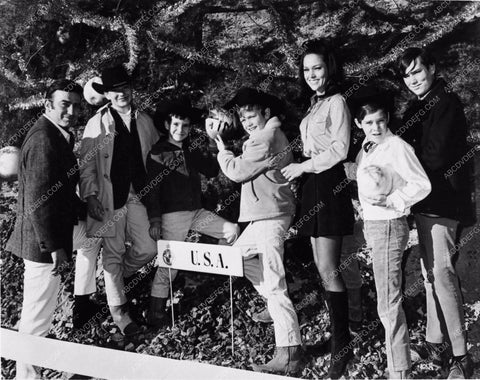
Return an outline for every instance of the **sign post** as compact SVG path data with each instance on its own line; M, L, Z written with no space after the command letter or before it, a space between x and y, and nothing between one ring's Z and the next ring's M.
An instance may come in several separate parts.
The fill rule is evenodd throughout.
M228 275L230 280L230 298L231 320L232 350L232 357L234 353L234 331L233 308L233 293L232 276L243 277L243 256L240 248L222 245L218 245L162 240L158 240L157 243L158 254L157 259L157 266L169 269L169 274L172 316L172 329L174 326L173 293L171 273L171 269L175 269L224 275Z

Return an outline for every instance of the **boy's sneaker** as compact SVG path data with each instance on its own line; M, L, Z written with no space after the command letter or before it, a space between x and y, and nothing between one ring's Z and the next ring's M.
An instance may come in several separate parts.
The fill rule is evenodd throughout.
M264 308L261 312L254 313L252 316L253 321L261 323L273 323L273 320L268 310L268 308Z
M447 362L446 357L446 348L445 344L433 343L426 341L422 344L416 345L412 345L411 349L412 351L412 357L413 361L415 361L414 357L416 356L423 360L427 360L431 362L436 369L440 369L444 367Z
M448 377L448 379L466 379L470 378L473 374L473 363L470 354L467 354L462 357L453 357L451 361Z

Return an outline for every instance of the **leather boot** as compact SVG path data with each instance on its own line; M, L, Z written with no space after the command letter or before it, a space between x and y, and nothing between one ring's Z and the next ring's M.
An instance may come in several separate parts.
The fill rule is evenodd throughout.
M75 295L74 298L73 312L72 313L73 327L77 329L81 329L85 327L89 324L91 325L98 322L100 318L104 317L104 315L97 315L97 313L103 314L101 312L102 309L100 305L94 302L90 298L90 294L85 295Z
M351 338L349 330L348 311L348 301L347 292L332 292L326 291L325 293L330 319L332 335L331 340L331 354L329 370L327 377L333 379L339 379L343 374L349 361L353 356L353 348L351 344Z
M159 328L165 325L168 320L168 316L165 310L166 308L167 298L165 298L150 296L150 304L149 309L147 313L146 319L148 325L155 328Z
M115 306L109 306L110 312L112 316L114 322L120 329L123 334L125 329L128 325L134 323L131 318L128 311L128 305L126 302L126 304Z
M352 289L347 289L348 299L349 326L351 331L356 333L360 331L362 326L363 313L362 310L362 305L361 288L350 288Z
M253 364L252 369L257 372L263 372L281 374L285 375L290 374L295 374L299 372L304 368L303 357L303 351L300 345L295 346L277 347L274 357L267 363L263 365L257 365Z

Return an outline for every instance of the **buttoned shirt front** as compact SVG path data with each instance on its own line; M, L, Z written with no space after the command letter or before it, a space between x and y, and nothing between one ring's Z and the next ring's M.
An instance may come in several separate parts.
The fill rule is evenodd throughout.
M312 97L312 104L307 112L300 125L300 131L303 144L303 155L311 158L311 163L307 171L315 173L320 173L331 168L346 158L350 141L351 121L351 116L344 98L339 93L325 98Z
M363 210L363 215L365 220L386 220L398 218L409 214L411 206L423 199L431 192L431 184L412 147L402 139L388 130L384 141L379 144L374 144L366 153L365 149L361 149L357 156L356 161L358 165L357 176L361 175L363 169L371 165L377 166L385 170L390 170L393 174L393 191L386 198L387 207L373 205L365 201L361 194L361 190L359 187L359 197ZM365 140L362 145L362 147L370 143Z

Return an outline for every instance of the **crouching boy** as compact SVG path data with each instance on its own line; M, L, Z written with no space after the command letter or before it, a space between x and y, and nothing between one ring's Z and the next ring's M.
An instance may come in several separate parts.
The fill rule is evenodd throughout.
M168 133L166 137L159 140L153 147L147 158L146 164L148 181L153 186L146 199L147 211L150 223L149 234L155 241L161 239L179 241L185 241L189 229L219 239L219 244L231 244L236 240L239 233L238 225L230 222L201 207L201 184L200 173L208 177L215 177L220 170L214 154L208 151L203 151L199 145L189 141L189 136L194 110L187 102L173 101L164 104L162 110L165 116L164 125ZM167 321L166 304L169 292L169 269L158 267L152 285L150 306L147 315L147 323L151 326L157 328ZM178 270L171 270L172 280L176 277Z
M280 373L284 374L300 372L302 363L301 339L297 317L292 303L288 295L283 262L285 235L291 223L295 208L293 194L290 189L288 181L281 175L280 169L292 162L293 157L288 147L288 140L280 129L281 123L278 117L272 115L272 108L275 104L274 97L250 88L241 88L229 104L237 109L242 126L249 135L248 141L244 142L242 155L235 157L231 151L227 150L220 136L215 140L219 149L218 158L222 171L233 181L242 183L239 222L250 222L234 245L242 248L244 256L244 273L259 293L267 299L267 306L274 323L275 340L277 348L274 358L265 365L253 365L255 371Z

